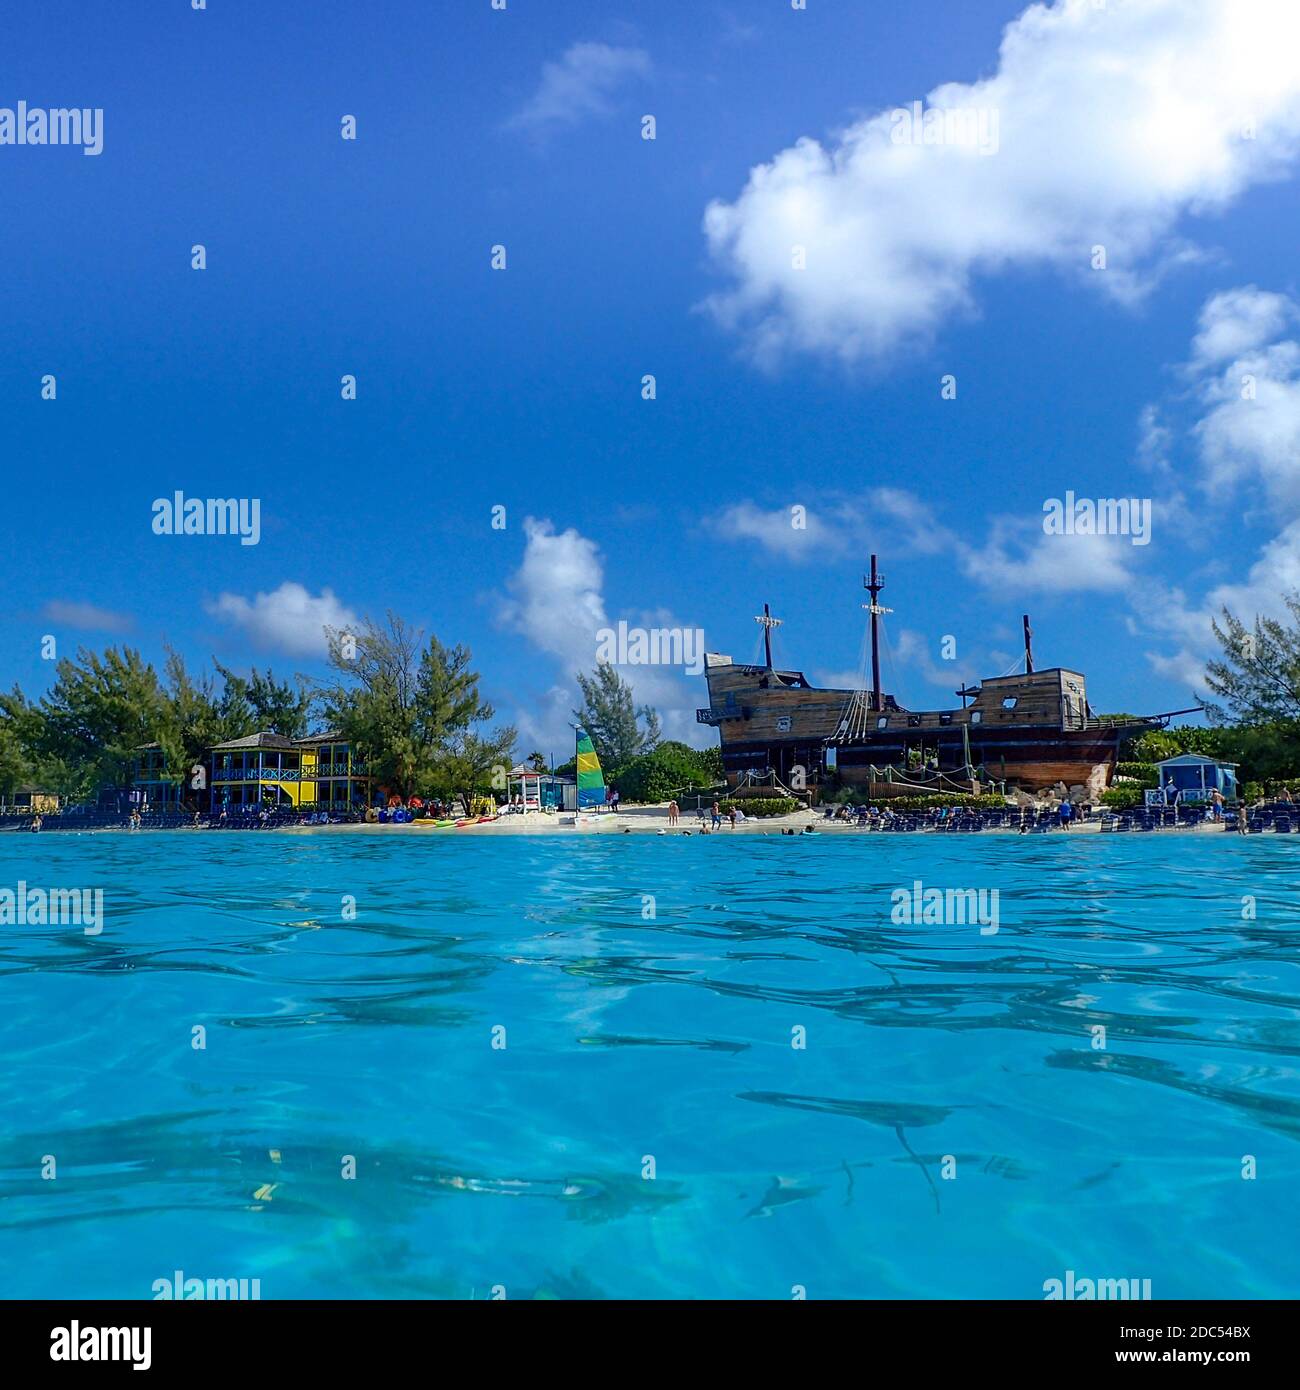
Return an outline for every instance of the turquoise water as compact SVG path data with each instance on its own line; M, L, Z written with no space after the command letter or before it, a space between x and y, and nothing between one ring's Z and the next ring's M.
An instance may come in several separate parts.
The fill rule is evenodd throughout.
M1294 1227L1300 1176L1300 920L1295 893L1300 843L1272 837L488 837L408 831L377 835L174 834L0 836L0 883L104 888L105 928L0 926L0 1295L149 1297L159 1277L260 1278L262 1297L349 1297L672 1297L958 1297L1038 1298L1051 1277L1151 1278L1154 1297L1294 1297L1300 1282ZM999 889L1000 929L891 923L891 890L924 885Z

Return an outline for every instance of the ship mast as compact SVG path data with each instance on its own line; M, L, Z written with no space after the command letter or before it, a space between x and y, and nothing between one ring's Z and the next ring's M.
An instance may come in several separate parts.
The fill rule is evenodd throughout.
M764 641L766 666L769 670L773 669L773 663L771 643L771 633L773 628L781 625L782 620L771 617L769 604L765 603L763 614L755 617L755 621L764 629Z
M879 605L877 601L879 593L884 586L883 577L877 571L877 556L873 553L870 558L870 578L864 577L863 586L871 595L872 603L863 606L870 614L872 661L872 709L877 712L883 710L880 676L878 623L879 615L893 611Z
M1026 669L1026 674L1032 674L1034 670L1032 646L1032 630L1030 626L1030 619L1028 614L1023 614L1023 623Z

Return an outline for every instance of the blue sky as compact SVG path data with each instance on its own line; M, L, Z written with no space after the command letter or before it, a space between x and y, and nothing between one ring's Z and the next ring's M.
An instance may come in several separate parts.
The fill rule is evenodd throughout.
M822 679L852 679L862 643L861 571L874 548L887 575L887 686L910 708L947 707L960 680L1001 673L1017 656L1020 612L1033 613L1038 661L1085 670L1095 709L1162 710L1189 705L1217 604L1270 613L1300 578L1300 337L1294 255L1300 224L1300 23L1289 3L1259 0L1246 20L1227 0L1073 0L1027 14L1019 3L864 5L835 0L586 4L533 0L271 6L222 0L99 7L52 0L7 16L0 107L103 107L104 150L0 145L5 351L0 354L0 438L6 482L0 680L39 692L53 673L39 645L128 641L158 659L168 641L192 660L318 673L321 625L393 609L474 651L487 690L527 744L564 754L575 670L594 665L596 629L615 622L702 627L708 648L748 657L764 600L782 617L777 658ZM261 499L261 541L154 535L151 502L174 493ZM1044 535L1043 504L1066 495L1150 500L1151 539ZM889 113L910 105L997 113L997 147L897 145ZM661 667L624 670L677 736L712 738L693 723L704 682Z

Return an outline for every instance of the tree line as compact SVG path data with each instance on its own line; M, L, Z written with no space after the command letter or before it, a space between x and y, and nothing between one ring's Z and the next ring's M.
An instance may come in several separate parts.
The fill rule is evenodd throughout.
M469 647L445 644L390 611L383 622L366 621L354 632L326 628L327 676L279 678L270 670L240 674L214 659L211 672L192 672L180 653L168 647L161 672L130 646L84 649L57 662L51 686L39 699L29 699L18 686L0 697L0 791L7 795L28 784L70 798L94 797L101 789L129 789L144 745L158 744L165 776L184 789L212 746L263 731L298 740L316 728L336 731L365 765L374 785L406 800L415 795L469 804L479 794L505 790L504 773L513 763L518 731L496 722L495 710L482 694ZM573 719L590 733L608 778L625 777L628 798L655 799L658 791L717 781L721 757L662 742L659 716L649 705L639 705L614 667L601 664L589 675L576 676L583 700ZM527 760L540 771L548 760L535 750Z
M496 714L481 694L468 647L444 645L390 612L383 623L364 621L355 633L327 630L329 676L319 681L299 675L285 680L255 668L245 677L214 660L212 673L192 673L181 654L169 648L161 674L132 647L111 647L100 653L85 648L58 662L50 689L37 700L28 699L18 686L0 697L0 791L10 793L26 783L73 798L130 787L142 745L159 745L165 776L184 788L212 745L264 731L301 739L316 725L348 741L376 784L405 799L417 794L469 801L490 782L495 768L509 766L517 734L511 726L489 727Z

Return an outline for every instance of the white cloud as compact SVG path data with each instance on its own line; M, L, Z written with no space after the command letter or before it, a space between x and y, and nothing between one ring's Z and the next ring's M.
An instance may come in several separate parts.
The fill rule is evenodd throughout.
M730 541L755 540L769 551L795 562L819 559L831 552L843 549L847 541L842 513L826 518L821 512L804 509L797 526L794 505L765 509L751 500L744 500L727 508L710 522L710 528L719 538Z
M608 114L613 108L613 99L618 89L630 79L648 76L651 70L650 56L642 49L609 45L597 42L579 42L571 46L559 60L545 63L538 89L508 125L538 131L576 124L586 117Z
M1199 330L1193 341L1193 364L1199 367L1213 366L1254 351L1280 336L1296 315L1296 307L1285 295L1259 290L1254 284L1214 294L1206 301L1199 318Z
M1199 604L1190 604L1182 589L1149 586L1142 595L1141 615L1146 628L1180 644L1173 653L1150 651L1146 654L1154 669L1204 694L1204 668L1208 657L1220 654L1220 645L1212 633L1212 620L1218 619L1225 608L1250 628L1260 616L1290 621L1282 595L1300 588L1300 520L1294 520L1263 546L1243 583L1225 583L1212 588Z
M929 507L916 496L900 488L879 487L857 496L829 493L803 503L803 529L793 526L793 504L764 508L749 498L730 505L707 522L709 532L726 542L755 541L770 553L794 562L816 561L830 555L854 552L867 555L875 544L888 539L890 552L929 555L951 547L954 539L950 531L938 524Z
M725 540L752 540L786 559L814 559L827 554L854 552L865 555L876 545L887 542L890 555L946 556L975 582L989 589L1047 593L1118 591L1132 583L1133 546L1127 537L1045 534L1040 515L1032 519L999 516L985 523L990 539L981 547L973 546L940 520L923 498L902 488L874 488L858 498L834 497L808 511L809 530L791 542L788 507L765 511L747 500L724 510L714 524L714 533Z
M850 362L883 356L931 335L948 316L975 310L975 277L1044 264L1073 271L1120 298L1132 298L1163 264L1189 255L1175 231L1183 214L1219 211L1254 183L1281 176L1300 146L1300 6L1288 0L1130 0L1097 8L1087 0L1061 0L1055 5L1032 4L1004 33L996 73L975 83L947 83L929 93L925 106L949 111L974 110L996 118L996 151L982 153L977 136L944 144L895 143L897 123L887 110L859 120L826 144L806 137L754 169L736 200L712 202L703 222L712 253L735 284L708 302L721 323L743 334L754 358L769 366L793 349L824 353ZM1108 270L1090 269L1093 245L1105 246ZM806 247L806 269L793 269L792 247Z
M938 648L938 644L932 645L919 631L903 628L894 640L894 657L899 664L917 670L927 683L954 692L960 686L980 678L979 664L969 658L949 660L935 659L934 653Z
M526 542L523 560L518 571L507 580L508 597L500 603L499 616L505 625L526 636L535 647L561 659L567 674L589 670L595 663L597 630L608 625L603 596L603 565L596 543L572 528L556 534L551 521L528 518L524 522Z
M55 623L59 623L75 629L113 633L124 633L132 628L134 621L130 615L99 607L91 603L57 600L49 600L42 609L42 616Z
M557 681L529 704L520 704L512 721L521 729L521 742L534 741L547 751L564 749L573 736L568 723L581 698L574 676L592 671L597 664L598 630L617 625L608 616L604 594L604 568L597 543L572 528L557 533L551 521L529 517L524 521L525 549L520 567L506 582L507 593L498 599L497 618L502 625L524 636L535 648L557 659ZM716 736L695 721L695 708L707 702L704 681L687 679L679 667L622 664L618 673L631 685L637 703L649 703L661 716L664 736L700 745ZM661 608L630 616L631 622L662 627L684 626Z
M1132 627L1175 644L1175 651L1147 651L1152 667L1171 679L1203 691L1205 661L1220 652L1211 625L1225 607L1250 627L1258 616L1286 617L1283 595L1300 586L1300 342L1278 336L1300 321L1300 307L1290 298L1249 285L1215 293L1203 305L1186 370L1193 382L1193 398L1203 412L1187 432L1200 466L1199 483L1213 496L1262 489L1272 520L1282 528L1262 546L1243 581L1214 584L1197 600L1190 599L1183 588L1150 583L1144 586ZM1172 446L1173 432L1160 426L1159 452L1163 456Z
M1196 428L1207 482L1213 494L1253 481L1261 482L1272 498L1293 507L1300 502L1300 343L1284 340L1235 359L1221 374L1202 383L1201 397L1208 410Z
M301 584L287 581L269 593L258 592L251 601L243 596L224 592L215 600L204 605L208 613L243 630L256 647L277 650L294 656L323 657L327 650L324 628L355 629L359 621L357 615L343 604L328 587L315 597Z
M1131 564L1135 551L1128 537L1078 534L1049 535L1032 523L1009 522L1006 518L994 523L990 542L980 549L963 545L959 561L964 572L985 587L1019 593L1054 593L1123 591L1133 583Z

